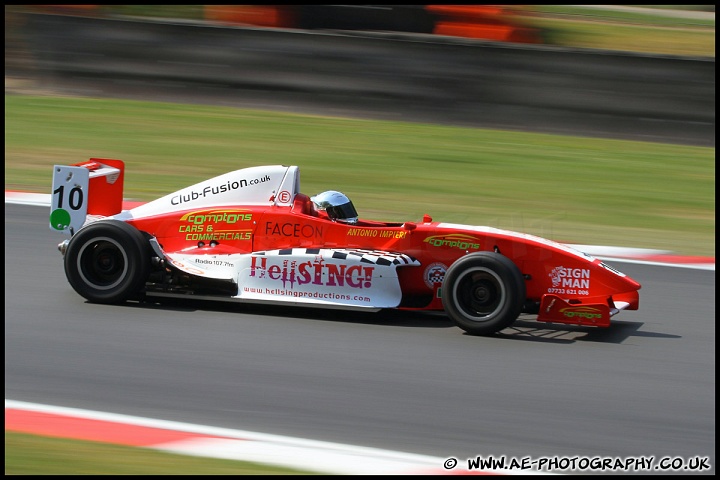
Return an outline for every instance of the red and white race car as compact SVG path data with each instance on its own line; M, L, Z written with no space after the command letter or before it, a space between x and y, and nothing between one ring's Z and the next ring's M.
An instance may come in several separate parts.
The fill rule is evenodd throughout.
M194 298L373 311L384 309L443 311L462 329L473 335L489 335L511 326L521 313L537 315L537 321L601 327L609 327L611 317L623 310L638 310L640 284L604 262L568 246L531 235L488 227L435 222L427 214L422 220L393 223L358 218L352 202L340 192L330 191L311 197L301 192L298 166L269 165L241 169L217 176L131 209L122 211L124 164L121 160L91 159L72 166L55 165L49 228L71 235L58 246L64 257L65 274L75 291L92 303L115 303L159 297L190 296Z

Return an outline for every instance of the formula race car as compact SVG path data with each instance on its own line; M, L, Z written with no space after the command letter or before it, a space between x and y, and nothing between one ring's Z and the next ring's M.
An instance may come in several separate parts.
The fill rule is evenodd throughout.
M178 296L218 300L375 311L386 309L444 311L460 328L473 335L489 335L511 326L521 313L535 315L538 321L608 328L611 317L623 310L638 310L640 284L606 263L563 244L534 236L490 227L436 222L427 214L421 220L394 223L360 219L350 199L338 191L327 191L312 197L301 192L298 166L267 165L240 169L201 182L131 209L123 210L124 163L119 160L93 158L71 166L55 165L49 228L71 236L59 244L68 281L75 291L90 302L110 303Z

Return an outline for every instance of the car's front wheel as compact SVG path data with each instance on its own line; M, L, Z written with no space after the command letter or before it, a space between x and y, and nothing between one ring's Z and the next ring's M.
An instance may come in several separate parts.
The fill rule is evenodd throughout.
M151 252L149 244L141 232L124 222L115 220L102 220L82 228L70 241L65 254L64 263L67 279L76 292L91 302L98 303L121 303L129 299L139 296L149 275Z
M444 308L449 317L462 329L473 335L490 335L511 326L520 314L524 303L526 290L523 276L518 267L507 257L495 252L478 252L462 257L449 267L444 278L442 290L442 299Z

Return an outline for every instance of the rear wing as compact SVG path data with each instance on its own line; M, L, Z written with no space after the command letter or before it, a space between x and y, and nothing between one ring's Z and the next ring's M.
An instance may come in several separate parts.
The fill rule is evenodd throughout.
M53 171L53 180L51 198L51 208L49 224L50 229L73 235L85 222L87 215L106 216L114 215L122 211L124 172L124 162L120 160L92 158L87 161L68 166L62 165L55 165Z

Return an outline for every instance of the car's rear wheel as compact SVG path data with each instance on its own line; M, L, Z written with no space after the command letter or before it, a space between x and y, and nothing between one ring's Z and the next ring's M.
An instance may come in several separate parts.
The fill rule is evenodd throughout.
M444 308L449 317L462 329L473 335L490 335L511 326L522 311L526 292L524 279L518 267L509 258L494 252L477 252L463 257L450 266L444 278L442 290L442 299Z
M100 303L121 303L129 299L139 297L149 275L151 254L150 246L141 232L124 222L113 220L104 220L88 225L73 236L67 247L64 262L67 279L76 292L91 302Z

